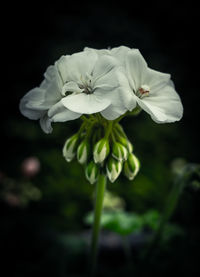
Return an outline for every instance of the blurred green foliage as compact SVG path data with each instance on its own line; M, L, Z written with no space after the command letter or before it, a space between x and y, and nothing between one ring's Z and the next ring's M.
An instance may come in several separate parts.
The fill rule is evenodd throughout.
M153 233L158 230L161 218L161 214L156 210L148 210L146 213L142 214L132 212L120 211L103 211L101 221L101 226L105 229L113 232L118 234L122 236L127 236L131 234L138 234L146 229L152 231L151 237ZM160 243L165 245L175 236L183 236L184 232L182 228L176 224L167 223L164 228L161 238ZM93 212L89 212L85 218L85 222L91 226L93 222Z

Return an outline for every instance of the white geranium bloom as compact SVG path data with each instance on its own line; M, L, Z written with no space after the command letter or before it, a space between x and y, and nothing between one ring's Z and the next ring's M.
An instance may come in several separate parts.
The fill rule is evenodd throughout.
M130 98L129 92L124 92L121 85L121 80L123 75L119 69L119 61L113 56L104 54L99 55L94 51L84 51L68 56L63 56L56 62L54 66L50 66L45 74L45 79L40 86L27 93L22 99L20 103L20 109L23 115L31 119L40 119L40 124L42 128L46 133L50 133L52 131L51 122L62 122L78 118L83 114L90 114L100 112L102 116L109 120L113 120L126 112L127 110L125 102Z
M153 120L158 123L164 123L177 121L181 119L183 114L183 107L179 96L175 90L173 83L170 79L170 75L153 70L148 67L144 59L140 53L138 49L131 49L124 46L120 46L109 50L96 50L89 48L85 48L85 51L96 51L100 55L106 53L117 58L124 70L124 73L127 79L121 78L124 85L124 91L129 92L131 96L131 100L127 97L129 101L126 105L127 109L131 110L135 108L136 103L144 110L149 113Z
M40 123L41 127L46 134L52 132L51 122L59 122L76 119L81 116L81 114L72 112L59 104L62 97L61 93L63 85L57 69L55 66L49 66L44 76L45 78L43 82L41 83L40 87L37 87L28 92L20 101L20 110L22 114L30 119L36 120L40 119ZM56 109L56 112L50 112Z
M181 119L183 114L183 107L179 96L175 90L173 83L170 79L170 75L153 70L148 67L144 59L138 50L134 50L128 52L125 59L125 68L130 87L132 91L132 94L138 105L149 114L154 121L158 123L164 123L177 121Z

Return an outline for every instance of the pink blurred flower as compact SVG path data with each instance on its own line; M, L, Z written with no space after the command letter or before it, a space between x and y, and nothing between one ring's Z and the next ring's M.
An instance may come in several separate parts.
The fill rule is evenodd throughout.
M21 203L20 198L16 195L12 193L7 193L5 196L5 201L11 206L16 207L21 205Z
M29 157L27 158L22 162L21 169L24 176L29 177L33 177L39 172L40 168L40 160L39 162L38 158L34 157Z

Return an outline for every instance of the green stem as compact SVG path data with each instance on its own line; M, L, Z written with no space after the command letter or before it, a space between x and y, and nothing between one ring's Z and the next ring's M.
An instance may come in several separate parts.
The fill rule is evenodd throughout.
M117 123L127 115L127 113L124 114L120 116L116 119L115 118L114 122Z
M89 118L88 118L84 115L83 115L79 118L83 121L86 122L90 122Z
M96 186L95 207L94 216L94 220L92 232L91 254L91 276L95 276L96 270L97 257L98 249L98 244L100 228L100 223L103 206L104 192L105 192L106 184L106 176L102 174L100 174Z
M115 125L115 131L119 134L117 135L121 136L125 138L127 138L126 133L124 131L122 126L118 123Z
M105 133L105 137L107 140L110 135L112 131L114 121L108 121L108 124L105 128L106 132Z
M111 138L113 143L117 142L116 141L115 133L113 129L113 132L111 132Z
M81 126L78 132L78 135L80 135L85 128L86 126L86 122L84 121Z

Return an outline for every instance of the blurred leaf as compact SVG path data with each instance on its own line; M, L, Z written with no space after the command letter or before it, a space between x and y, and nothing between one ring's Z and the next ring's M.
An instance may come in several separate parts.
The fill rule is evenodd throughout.
M108 230L112 231L121 235L128 235L134 232L139 232L141 229L143 225L143 218L138 215L134 213L130 213L121 211L111 212L107 212L103 211L101 219L101 223L102 227ZM86 216L85 222L89 224L92 224L93 220L93 215L94 214L90 213Z
M158 224L161 217L159 212L156 210L151 210L147 211L144 215L143 213L144 226L145 225L149 227L153 230L156 230L158 228Z

